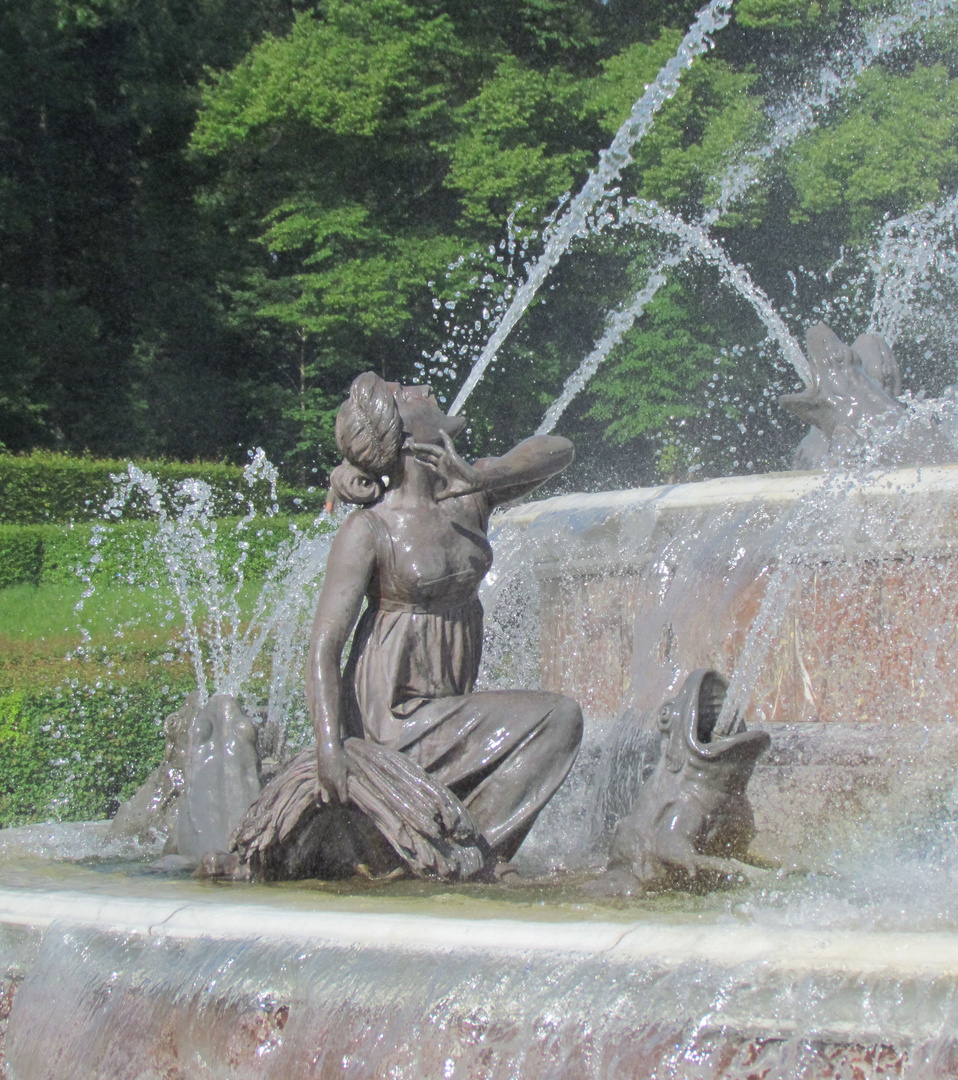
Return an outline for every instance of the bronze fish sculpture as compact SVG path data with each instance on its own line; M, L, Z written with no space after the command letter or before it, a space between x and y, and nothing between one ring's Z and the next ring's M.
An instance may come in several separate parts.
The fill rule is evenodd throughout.
M767 874L747 861L748 848L755 834L754 816L745 790L757 761L772 742L765 731L748 731L740 720L734 720L730 734L719 733L715 728L729 687L726 680L716 671L700 668L688 676L676 697L661 707L657 722L662 754L627 817L620 821L614 834L608 871L597 884L596 891L624 895L671 888L703 890Z

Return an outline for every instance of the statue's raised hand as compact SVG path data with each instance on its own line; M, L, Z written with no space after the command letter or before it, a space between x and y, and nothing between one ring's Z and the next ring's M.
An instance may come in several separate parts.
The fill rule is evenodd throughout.
M452 439L445 431L440 431L442 446L429 443L413 443L409 444L420 462L438 474L445 484L436 495L437 501L474 493L486 487L482 473L463 459L456 451Z

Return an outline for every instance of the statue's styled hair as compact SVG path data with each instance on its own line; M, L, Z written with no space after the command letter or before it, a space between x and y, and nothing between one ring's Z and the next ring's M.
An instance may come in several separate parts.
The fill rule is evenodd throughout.
M349 397L338 412L335 427L336 442L345 459L330 475L331 486L342 502L365 505L377 502L384 492L383 477L388 477L396 469L404 436L401 419L394 395L388 385L373 372L364 372L351 383Z

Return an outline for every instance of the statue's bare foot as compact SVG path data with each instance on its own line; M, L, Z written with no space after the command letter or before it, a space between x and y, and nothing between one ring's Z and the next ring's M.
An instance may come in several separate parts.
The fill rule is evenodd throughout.
M492 859L484 865L482 869L473 875L469 880L482 883L498 883L513 875L517 875L517 869L512 862L502 859Z
M675 885L682 888L689 888L693 891L710 891L714 889L727 889L742 886L770 886L780 879L781 871L777 868L758 865L733 858L710 857L702 856L695 859L690 866L672 869L676 877Z
M630 898L644 894L647 890L643 882L624 867L617 867L606 871L597 878L583 885L582 891L593 898L599 899Z
M154 873L178 873L193 872L198 866L198 859L175 854L167 854L150 864L147 869Z

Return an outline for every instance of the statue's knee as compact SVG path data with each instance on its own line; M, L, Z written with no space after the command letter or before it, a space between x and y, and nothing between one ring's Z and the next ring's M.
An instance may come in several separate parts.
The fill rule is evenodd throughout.
M581 709L576 701L561 695L554 695L555 700L550 717L550 725L555 729L557 741L559 740L571 750L577 749L582 740L584 721Z

